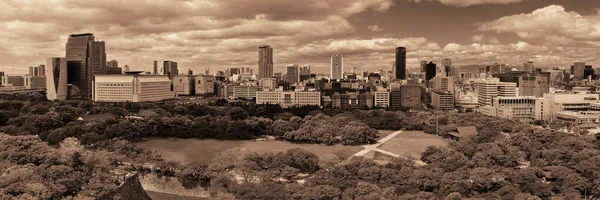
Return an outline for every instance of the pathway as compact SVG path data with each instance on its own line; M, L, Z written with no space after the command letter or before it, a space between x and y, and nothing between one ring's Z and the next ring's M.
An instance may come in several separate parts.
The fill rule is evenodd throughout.
M368 145L363 145L364 149L360 151L353 155L354 156L363 156L371 151L375 151L381 153L397 158L400 157L404 157L404 156L391 152L381 149L379 147L390 140L403 132L402 130L399 130L379 140L377 143ZM425 165L427 164L420 160L415 160L415 165L420 166Z

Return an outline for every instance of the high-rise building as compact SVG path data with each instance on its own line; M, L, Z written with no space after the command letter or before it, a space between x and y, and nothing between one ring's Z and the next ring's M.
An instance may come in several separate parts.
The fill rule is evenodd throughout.
M84 33L82 34L72 34L70 35L66 44L66 54L65 58L67 62L67 77L68 83L74 86L75 90L71 93L71 97L76 98L87 99L91 98L92 82L94 75L99 74L106 74L106 57L104 45L104 42L96 41L94 35L91 33Z
M447 91L453 93L454 93L454 77L450 76L451 77L446 77L436 76L438 77L434 77L430 82L431 82L430 88L434 90L440 90Z
M197 75L195 79L196 79L196 94L203 95L211 95L215 93L215 76L213 75Z
M593 80L593 79L597 79L596 78L594 75L594 71L593 66L589 65L586 65L584 69L584 78L587 79L589 78Z
M153 74L156 75L158 74L158 61L154 60L153 63Z
M106 66L107 64L107 68L118 68L118 61L114 60L109 60L111 61L107 61Z
M47 99L50 100L63 100L61 101L67 100L68 96L67 75L67 63L65 58L59 58L53 57L55 58L47 58L46 63L47 68L46 74L48 75L46 78Z
M400 105L402 108L413 109L417 109L422 108L421 97L422 88L418 85L402 85L400 88L400 94L401 100Z
M32 66L29 67L29 71L28 75L30 76L34 76L35 72L34 67Z
M291 64L286 66L287 72L286 77L286 81L290 83L290 84L294 84L299 82L299 68L297 64Z
M524 71L528 73L533 73L534 69L534 66L533 61L529 61L525 63L524 62L524 67L523 71Z
M259 70L258 78L260 79L265 78L272 78L273 76L273 50L271 46L267 45L259 47L258 71Z
M299 75L299 81L302 82L302 81L310 79L310 75L311 73L310 69L310 65L304 65L300 68Z
M183 75L176 75L172 81L173 85L173 92L178 95L194 95L195 93L195 84L194 86L195 81L195 77L191 75L187 75L181 74Z
M550 73L535 73L533 74L527 74L520 76L518 81L519 95L522 96L526 96L543 97L543 95L550 92Z
M163 75L167 75L167 77L171 80L172 80L174 76L179 74L177 63L178 62L170 61L164 61L163 64Z
M241 68L230 68L231 75L240 75L241 74L240 69Z
M393 78L397 79L404 80L406 79L406 48L404 47L398 47L396 48L395 59L395 77Z
M422 73L427 71L426 70L427 61L421 61L420 64L420 69Z
M436 76L437 66L435 63L431 62L429 62L426 66L426 75L425 75L427 83L431 79Z
M333 54L331 58L331 70L330 68L331 74L330 72L331 79L343 79L343 69L344 71L343 64L343 58L342 54Z
M454 97L453 93L445 90L435 90L435 89L430 91L431 101L431 106L436 109L439 110L450 110L454 109Z
M488 106L492 104L493 98L500 97L513 97L517 96L517 83L502 82L497 78L489 78L484 81L477 83L477 88L478 102L479 106Z
M574 77L576 79L582 79L586 78L584 76L585 64L586 66L585 62L575 62L572 68L572 73L571 73Z
M4 72L0 72L0 86L3 86L5 84L3 83L4 81L3 82L5 74Z
M447 58L445 58L441 60L441 64L443 72L444 72L444 76L451 76L451 73L452 63L451 59Z

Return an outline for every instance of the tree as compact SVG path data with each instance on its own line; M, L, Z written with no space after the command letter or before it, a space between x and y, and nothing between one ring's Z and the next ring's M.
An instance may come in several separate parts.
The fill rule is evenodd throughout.
M229 114L232 120L236 121L240 120L244 120L244 119L248 118L248 113L242 108L238 107L234 107L229 110Z

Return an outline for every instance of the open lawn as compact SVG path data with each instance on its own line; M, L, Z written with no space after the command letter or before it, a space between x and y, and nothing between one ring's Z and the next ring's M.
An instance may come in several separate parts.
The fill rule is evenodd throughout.
M397 131L395 130L378 130L379 139L383 138Z
M243 148L249 152L266 153L273 153L280 152L295 148L300 148L310 151L320 157L321 159L333 156L343 159L350 156L364 148L360 146L350 146L336 145L330 146L315 144L297 144L281 141L274 140L260 141L253 141L249 140L243 141L219 140L209 139L188 139L166 138L154 138L143 142L135 143L137 146L145 148L149 150L154 150L161 155L165 160L186 163L204 160L211 160L219 153L228 149L236 147Z
M381 149L386 150L400 155L414 158L419 159L422 153L426 150L428 146L446 146L450 140L447 140L435 135L425 133L421 131L404 131L398 135L382 145L378 147Z

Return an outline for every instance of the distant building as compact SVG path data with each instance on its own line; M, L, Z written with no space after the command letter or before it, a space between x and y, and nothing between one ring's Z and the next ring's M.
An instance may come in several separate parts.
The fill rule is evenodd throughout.
M342 109L351 109L368 108L372 108L373 106L373 98L372 94L368 93L360 94L355 92L351 92L351 93L342 94L336 93L331 96L332 102L332 106L333 108Z
M435 63L431 62L429 62L426 66L426 76L425 74L426 79L425 79L427 82L432 79L436 76L437 66Z
M310 65L304 65L300 68L299 75L299 80L300 82L310 79L311 70L310 69Z
M320 92L310 92L288 91L260 91L256 93L256 104L278 104L283 108L287 108L295 106L303 106L308 105L321 106L321 96Z
M447 91L451 93L454 93L454 77L450 76L451 77L444 77L436 76L438 77L434 77L431 81L430 88L434 90L443 90Z
M422 73L426 72L426 69L427 61L421 61L420 64L420 69Z
M386 108L390 107L390 92L374 92L374 107L381 108Z
M233 86L233 98L251 99L256 98L256 94L259 88L255 86Z
M573 75L575 79L584 79L584 72L586 64L585 62L577 62L575 63L574 63L571 74Z
M133 74L126 74L124 75L96 75L93 83L94 87L93 94L93 100L101 102L146 102L159 101L173 99L174 95L171 89L171 80L166 76L150 75L152 76Z
M343 56L340 54L333 54L331 58L331 67L330 71L331 71L330 75L331 79L337 79L335 80L343 79L344 68L343 67Z
M548 120L549 114L550 106L543 98L529 97L519 96L517 97L497 97L493 99L492 105L480 107L480 112L487 115L502 118L527 122L535 120Z
M273 78L264 78L259 80L259 85L265 90L273 90L277 88L278 88L277 79Z
M178 95L194 95L195 93L195 76L189 75L176 75L172 81L173 81L173 92Z
M395 64L394 62L395 75L394 77L395 79L404 80L407 78L406 75L406 48L404 47L398 47L396 48L395 57Z
M70 96L80 99L91 99L91 94L93 77L98 74L106 74L106 61L105 46L104 42L99 41L95 41L95 36L91 33L85 33L81 34L72 34L70 35L66 44L66 54L68 77L67 81L76 89L72 92Z
M112 61L107 61L106 66L107 64L107 68L118 68L118 61L114 60L110 60Z
M395 109L401 109L402 107L401 100L402 102L402 93L400 88L399 87L397 88L392 88L390 92L390 106Z
M287 65L286 70L287 68L286 81L289 82L291 84L295 84L299 82L299 68L297 64L289 64L291 65Z
M452 63L451 59L447 58L445 58L441 60L441 67L443 71L444 74L442 75L445 77L451 76L452 64Z
M23 87L27 86L26 76L24 75L11 75L5 74L3 77L3 86L23 86Z
M163 64L163 75L167 75L167 77L171 80L173 80L173 77L179 74L177 62L169 61L164 61Z
M539 73L541 74L531 74L520 76L519 77L518 87L520 96L526 96L543 97L543 95L550 92L550 74Z
M273 76L273 50L271 46L267 45L259 47L259 57L258 66L259 74L258 79L267 78L272 78Z
M26 85L28 89L46 89L46 77L44 76L26 76Z
M535 69L533 62L534 61L529 61L525 63L524 62L524 67L523 71L524 71L528 73L533 73L534 71L534 67Z
M211 75L198 75L195 77L196 83L196 88L195 90L196 94L201 95L207 95L214 94L215 92L215 76Z
M67 100L68 96L67 75L67 63L65 58L59 58L53 57L46 60L46 70L45 74L47 74L46 79L46 92L48 100L59 100L63 101Z
M421 86L415 85L403 85L400 87L401 95L401 102L400 104L402 108L414 109L418 109L424 107L422 106L421 95L422 90Z
M439 110L453 110L454 108L454 94L448 91L444 90L432 90L430 91L431 101L431 106L436 109Z
M478 97L478 102L479 106L488 106L492 104L492 99L496 97L513 97L517 96L517 84L513 83L504 82L500 82L498 78L489 78L484 81L477 83Z

